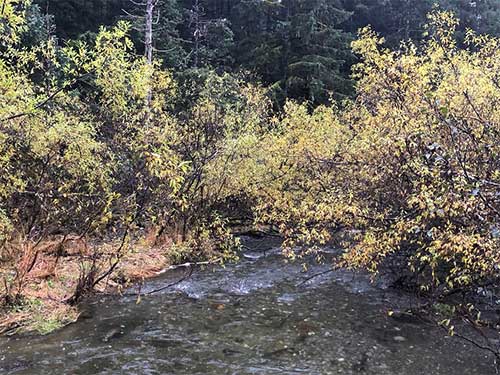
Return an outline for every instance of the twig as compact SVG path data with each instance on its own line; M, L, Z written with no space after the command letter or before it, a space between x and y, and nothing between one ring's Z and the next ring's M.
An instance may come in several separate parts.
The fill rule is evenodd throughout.
M141 286L140 285L138 293L123 293L120 295L125 296L136 296L138 297L138 301L140 301L140 299L141 295L151 295L159 292L174 286L184 281L190 277L193 273L194 271L194 267L190 266L189 272L188 272L180 279L174 282L167 285L148 292L143 294L141 294Z
M174 282L160 288L158 288L152 291L150 291L144 294L145 295L151 295L158 292L162 291L178 284L184 281L193 275L194 267L190 266L189 271L180 279Z
M317 277L330 273L334 271L334 269L330 269L313 275L307 278L301 282L296 285L296 287L302 286L304 284L308 282Z
M190 267L204 265L208 265L213 264L218 262L223 258L218 258L216 259L211 261L195 262L189 262L182 264L169 266L156 274L159 275L171 270L175 270L176 269Z
M42 108L58 95L60 93L80 80L85 77L89 75L89 73L86 73L74 79L71 83L60 88L51 94L45 99L35 105L31 110L24 112L15 114L2 119L0 119L0 123L12 120L18 118L26 116L31 114L38 109Z

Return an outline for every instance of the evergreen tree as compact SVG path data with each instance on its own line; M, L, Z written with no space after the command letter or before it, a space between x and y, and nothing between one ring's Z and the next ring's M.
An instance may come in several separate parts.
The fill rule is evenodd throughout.
M300 98L305 98L314 103L323 103L327 101L331 93L340 96L348 94L351 86L346 78L348 71L345 64L352 59L350 52L350 36L339 29L339 25L349 17L349 13L344 11L339 1L333 0L289 0L284 3L285 20L284 24L288 35L284 36L286 69L283 85L287 97Z
M173 69L181 79L200 81L208 70L223 72L250 72L270 88L276 102L279 106L288 98L311 101L314 105L327 102L332 94L337 99L353 93L349 69L355 61L350 51L350 42L359 29L369 24L385 38L389 47L397 48L402 40L422 40L428 14L435 5L454 11L461 20L459 39L463 39L465 29L470 27L482 33L500 35L500 1L495 0L249 0L159 0L155 5L153 36L153 51L166 67ZM41 15L53 13L57 27L54 32L62 39L76 38L86 34L89 41L101 25L109 25L129 14L136 15L140 14L131 0L89 0L84 3L74 0L34 0L40 7L40 11L33 8L32 21L40 24L30 29L42 31ZM145 35L142 21L135 20L141 25L133 36L138 52L143 53Z
M459 31L463 32L465 29L469 28L481 33L499 36L500 34L500 1L496 0L441 0L440 2L444 8L451 10L458 16L461 22Z
M38 4L30 4L27 9L26 14L27 29L22 36L22 45L29 47L37 45L47 40L54 31L55 27L54 17L52 15L43 13Z
M153 36L157 55L163 60L165 66L177 70L185 68L185 61L187 53L183 45L183 40L179 31L180 26L185 22L182 4L179 0L161 0L157 6L159 14L158 23L155 28Z
M248 1L242 1L235 5L231 12L231 19L236 41L235 50L233 54L236 59L236 65L253 72L259 75L263 82L269 84L280 82L284 75L282 58L283 52L283 42L280 34L283 28L279 18L280 4L278 1L270 1L250 0Z
M427 15L436 7L453 11L460 20L459 33L463 37L464 31L469 28L491 35L500 35L500 1L496 0L421 0L417 1L409 0L343 0L344 8L352 13L352 17L342 26L345 30L355 32L366 25L370 25L385 38L388 46L397 48L401 41L411 39L415 41L422 40L424 33L424 25L428 22Z
M423 36L424 26L427 20L426 17L431 10L436 0L421 0L417 1L409 0L342 0L346 10L352 11L352 17L343 25L346 29L354 33L359 29L367 25L371 25L373 29L385 37L388 46L397 47L401 40L421 40Z
M234 36L229 19L225 17L223 10L216 7L216 3L209 0L186 0L184 3L185 20L181 32L184 37L185 48L188 52L187 61L188 68L204 68L209 67L223 71L231 69L233 61L231 54L234 40Z
M155 57L161 59L166 67L180 70L185 68L185 59L188 52L184 49L183 40L179 32L180 26L185 22L182 5L178 0L160 0L153 3L152 47ZM138 50L143 51L145 47L146 36L145 21L145 5L135 1L134 2L128 1L134 6L129 10L124 10L123 12L126 19L133 23L135 32L134 39Z
M331 94L340 97L349 94L351 89L349 79L349 62L353 61L349 49L350 35L340 30L339 26L349 17L349 13L344 11L341 3L336 0L284 0L261 2L257 1L241 2L236 13L238 19L236 31L238 37L237 60L238 64L254 71L263 77L264 82L271 85L277 102L282 103L286 97L308 100L315 104L327 102Z
M44 14L53 14L57 27L55 31L58 37L65 40L69 39L73 39L87 32L96 33L101 25L113 25L123 14L123 9L130 9L130 0L87 0L83 2L79 0L35 0L34 2L39 5Z

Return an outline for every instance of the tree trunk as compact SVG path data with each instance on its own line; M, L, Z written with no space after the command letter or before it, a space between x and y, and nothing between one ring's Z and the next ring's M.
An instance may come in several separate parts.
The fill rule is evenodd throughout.
M154 0L147 0L146 5L145 30L145 56L148 64L152 66L153 60L153 18L154 4ZM149 87L146 99L146 108L149 112L150 104L151 106L152 94L151 87Z
M152 64L153 54L153 13L154 7L153 0L147 0L146 6L145 29L145 54L148 64Z
M199 61L199 57L200 39L201 35L200 22L200 11L199 0L196 0L194 7L194 20L195 24L194 39L194 67L198 69Z

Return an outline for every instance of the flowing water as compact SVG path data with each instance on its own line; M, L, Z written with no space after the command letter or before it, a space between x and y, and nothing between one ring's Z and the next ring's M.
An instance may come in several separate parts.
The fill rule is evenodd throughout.
M404 375L475 374L494 374L491 359L458 339L448 338L442 331L417 321L398 321L387 316L386 309L400 298L380 285L372 285L366 276L340 271L330 272L307 281L308 277L327 270L327 266L309 262L306 271L301 263L287 263L268 239L250 240L240 263L194 271L191 277L165 290L143 297L139 305L135 296L106 296L89 301L79 321L48 336L23 336L0 339L0 374L298 374L400 374ZM184 270L180 269L147 283L142 289L143 293L157 289L183 276Z

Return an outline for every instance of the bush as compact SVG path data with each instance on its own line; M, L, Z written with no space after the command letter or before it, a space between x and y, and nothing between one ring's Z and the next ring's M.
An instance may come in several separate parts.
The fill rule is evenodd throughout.
M262 222L276 225L285 237L289 255L296 256L296 244L311 249L332 240L337 229L347 230L355 237L341 263L347 266L365 268L375 273L390 266L397 276L425 291L446 294L458 288L472 290L498 277L499 245L500 180L499 111L500 88L498 78L500 69L499 40L468 31L468 49L458 49L453 37L457 22L450 13L434 12L430 16L428 41L420 48L408 42L396 52L382 48L383 40L368 28L361 30L359 39L352 46L362 59L355 69L358 93L355 102L345 104L343 110L322 107L310 112L305 105L289 104L272 132L264 137L254 151L252 177L245 179L262 182L248 191L260 202L257 211Z
M128 35L129 25L121 21L112 29L101 28L92 47L81 41L69 43L62 48L53 37L31 47L23 47L18 43L25 29L22 16L3 20L16 26L2 29L7 53L0 60L0 243L2 253L5 301L13 305L22 297L23 290L42 253L52 252L57 258L67 255L66 246L76 238L89 240L78 253L81 263L75 294L69 301L73 303L113 272L129 246L131 238L139 234L141 229L160 228L157 237L168 233L178 242L177 247L190 248L182 253L194 258L230 258L238 243L232 238L223 215L227 202L241 193L233 189L231 175L246 156L240 146L266 118L267 105L262 90L230 75L207 74L201 89L188 107L176 112L177 86L169 72L161 70L158 63L148 64L144 58L136 55ZM113 243L118 239L114 252L97 244L104 241Z
M499 39L469 33L467 39L468 49L458 49L453 37L457 22L450 13L434 13L430 15L429 41L420 49L409 43L398 54L379 48L380 40L368 29L362 31L360 40L354 43L355 51L361 54L363 61L356 69L359 78L358 97L355 109L361 116L356 128L357 136L365 141L360 145L358 163L363 166L363 185L355 184L355 195L363 203L366 220L361 227L364 232L358 244L346 257L348 264L367 267L373 271L389 257L398 259L399 266L408 267L415 282L425 290L435 288L438 293L456 288L474 287L498 276L499 236L495 234L500 218L498 188L500 180L500 147L498 143L500 126L498 74L500 70Z

